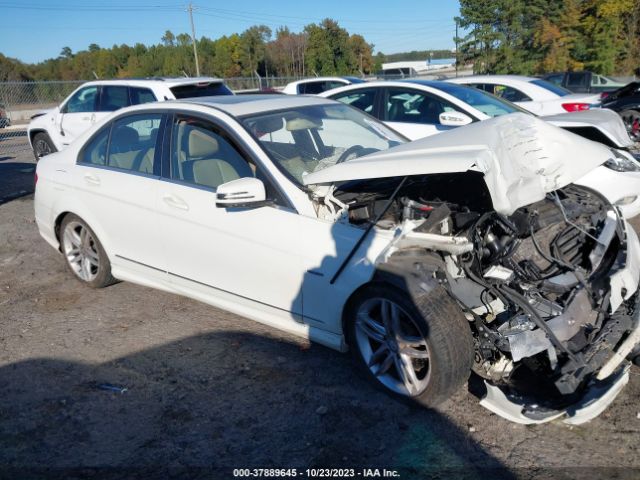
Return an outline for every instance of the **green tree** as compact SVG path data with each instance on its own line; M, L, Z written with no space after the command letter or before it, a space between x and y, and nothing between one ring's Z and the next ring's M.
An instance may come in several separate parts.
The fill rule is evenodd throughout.
M62 48L60 55L61 58L69 59L73 57L73 53L70 47L66 46Z
M165 33L161 39L161 41L164 46L171 47L175 46L175 37L173 33L169 30L166 30Z
M356 62L358 71L362 74L374 72L374 62L372 54L373 49L373 45L366 42L365 38L357 33L349 37L348 42L348 46Z
M349 38L349 33L344 29L334 20L326 18L319 24L312 24L305 27L305 32L308 35L305 59L308 73L316 73L319 75L335 75L348 74L357 71L355 67L357 63L354 54L349 48L348 42Z
M266 45L271 38L272 32L270 28L264 25L253 26L246 30L240 35L241 49L242 74L246 76L253 76L254 72L258 70L260 64L264 62L266 49Z

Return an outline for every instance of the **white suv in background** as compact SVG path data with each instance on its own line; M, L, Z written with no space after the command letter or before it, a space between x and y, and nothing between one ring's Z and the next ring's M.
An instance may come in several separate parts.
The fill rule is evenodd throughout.
M363 79L357 77L347 76L342 77L314 77L292 82L286 85L282 91L282 93L290 95L299 95L303 94L312 95L316 95L326 91L345 86L358 83L364 83Z
M110 113L124 107L151 102L197 97L203 97L234 94L220 79L209 77L199 77L197 78L165 78L102 80L85 83L73 92L56 108L38 113L31 118L27 133L36 159L53 152L63 150L81 134Z

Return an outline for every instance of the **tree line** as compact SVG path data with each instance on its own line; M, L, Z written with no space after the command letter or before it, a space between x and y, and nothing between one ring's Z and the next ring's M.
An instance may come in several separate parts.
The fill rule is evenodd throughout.
M531 74L570 70L588 69L604 75L611 74L627 75L636 72L640 65L640 0L460 0L460 15L457 21L467 34L458 39L460 60L474 63L475 73L496 73Z
M294 33L284 26L273 32L269 27L262 25L253 26L240 33L213 39L202 37L197 40L200 74L227 78L255 76L256 72L261 76L297 76L369 74L380 68L384 57L372 55L373 47L361 34L351 34L334 20L326 19L316 24L308 24L300 33ZM58 58L51 59L35 64L28 64L0 55L0 81L61 80L162 76L196 76L192 37L186 33L175 34L167 30L158 44L147 46L140 43L130 46L123 44L104 49L93 43L85 50L74 52L68 47L63 48Z

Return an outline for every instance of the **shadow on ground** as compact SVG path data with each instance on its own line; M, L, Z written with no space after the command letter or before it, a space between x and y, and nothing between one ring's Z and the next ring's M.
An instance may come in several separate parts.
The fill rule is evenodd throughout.
M0 157L0 205L13 199L33 193L35 188L34 178L35 164L31 163L14 162L10 162L2 159L11 159L14 157Z
M390 399L359 379L344 356L317 346L303 351L298 345L245 333L226 332L191 337L96 366L51 359L32 359L0 368L0 471L10 475L32 469L32 478L68 478L113 475L119 478L161 478L176 474L181 478L231 478L233 468L390 467L398 469L402 478L416 478L501 479L516 478L467 435L437 411L412 407ZM105 384L128 389L121 394ZM362 389L372 392L363 402Z

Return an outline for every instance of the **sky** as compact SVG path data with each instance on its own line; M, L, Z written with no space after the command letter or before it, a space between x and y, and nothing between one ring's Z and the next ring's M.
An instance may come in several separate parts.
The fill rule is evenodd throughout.
M360 33L370 43L374 43L374 50L386 53L432 49L454 49L455 17L459 10L458 0L398 0L394 2L377 0L360 1L334 0L237 0L229 2L206 0L193 0L196 37L206 36L213 39L234 33L240 33L252 25L265 24L273 29L286 25L294 32L301 31L305 24L317 22L327 17L332 18L351 33ZM174 34L190 32L189 16L186 10L187 1L156 0L0 0L0 28L3 32L3 41L0 45L0 53L27 63L33 63L58 56L63 47L68 46L73 52L86 49L91 42L107 48L117 44L157 44L166 30L171 30Z

